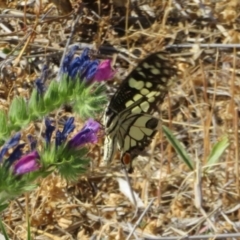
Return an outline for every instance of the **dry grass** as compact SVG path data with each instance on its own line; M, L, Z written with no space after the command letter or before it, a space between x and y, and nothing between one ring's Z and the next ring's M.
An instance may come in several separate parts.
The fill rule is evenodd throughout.
M126 11L120 7L122 1L113 1L113 6L105 0L96 1L95 5L90 1L84 0L89 3L83 11L72 40L102 50L100 55L105 58L111 54L104 46L110 45L119 51L117 64L126 71L126 58L131 64L129 70L137 60L132 57L137 51L141 58L150 52L155 52L166 47L176 59L178 67L182 74L162 106L163 123L171 129L175 135L183 144L196 165L196 172L190 172L173 150L162 133L158 134L144 156L139 156L135 163L135 172L129 175L132 187L139 195L147 211L142 208L136 209L120 191L116 179L121 176L118 157L110 169L99 168L99 163L101 159L103 146L101 142L92 149L93 166L85 176L81 177L77 183L68 184L57 176L53 175L41 181L37 190L12 202L9 207L1 216L11 239L27 239L27 216L29 216L34 239L102 239L107 236L111 239L126 239L132 230L136 228L131 238L164 239L180 239L188 234L189 239L228 239L239 239L240 218L239 155L239 133L240 79L239 75L240 59L238 50L240 45L229 47L229 44L238 44L240 39L239 29L240 19L240 4L238 0L215 1L154 0L146 4L155 16L146 20L133 22L133 14L128 7ZM9 48L12 54L7 57L9 65L2 59L0 63L3 79L0 86L1 108L7 109L12 98L16 94L28 96L33 82L41 69L40 65L47 59L52 69L56 68L54 61L61 55L70 32L73 19L73 15L58 15L56 9L50 10L55 6L42 0L42 9L35 5L28 7L17 7L16 0L8 4L13 9L18 8L23 17L12 11L0 14L0 49ZM218 163L206 171L207 159L214 144L224 137L228 136L230 143L229 147ZM25 60L37 56L30 64ZM43 20L41 16L51 11ZM79 4L72 2L76 10ZM125 22L120 16L125 17L128 12Z

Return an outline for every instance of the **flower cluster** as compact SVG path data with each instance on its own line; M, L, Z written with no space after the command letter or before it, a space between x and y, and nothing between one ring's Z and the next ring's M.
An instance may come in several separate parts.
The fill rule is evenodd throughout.
M19 144L20 138L21 138L21 134L20 133L16 133L2 148L1 152L0 150L0 157L3 162L3 158L6 153L9 149L14 149L12 153L10 155L3 163L3 167L7 170L11 168L11 171L16 175L20 175L28 173L39 169L40 165L39 164L39 155L37 151L33 151L23 156L22 149L25 145L26 144Z
M82 80L89 82L96 81L98 82L112 79L116 73L116 70L113 70L111 66L111 60L107 59L107 60L100 61L96 59L97 60L91 60L89 56L89 52L90 50L89 48L85 48L80 56L75 57L75 54L78 49L78 47L77 46L73 46L69 52L65 57L63 61L63 64L61 68L61 73L67 73L70 78L74 80L77 76L78 77Z
M60 81L49 81L48 86L45 86L46 81L50 74L47 65L43 67L41 76L35 82L36 87L27 101L22 97L18 97L14 98L10 106L7 115L4 110L0 110L0 144L4 144L0 151L0 210L3 202L28 191L32 190L36 187L35 180L40 177L45 177L53 171L57 171L62 177L68 180L76 180L80 174L84 173L89 164L87 144L97 142L99 136L100 124L92 119L97 114L102 113L103 107L107 102L106 91L104 84L92 84L90 83L104 81L113 78L116 72L111 66L111 60L94 60L89 57L89 48L84 49L80 57L76 53L79 47L73 47L64 58L62 66L60 68ZM79 132L74 136L68 140L69 135L75 128L73 117L67 119L62 129L57 129L46 116L63 106L65 104L71 104L73 112L83 118L90 118ZM28 135L28 143L20 143L21 135L18 131L25 127L31 122L41 118L45 118L45 144L36 141L35 137ZM17 132L11 139L6 142L5 141L14 131ZM37 147L41 145L41 150Z
M25 144L20 143L21 134L17 133L3 146L0 152L0 204L6 200L30 190L32 190L37 186L32 183L37 177L45 177L54 170L58 172L63 177L68 180L76 180L80 175L86 171L86 167L89 163L89 161L86 157L88 150L84 147L88 143L96 143L98 139L98 133L100 128L100 124L92 119L88 120L80 131L68 141L67 140L68 135L74 130L75 126L73 117L70 117L65 123L62 131L56 130L55 142L51 140L55 128L49 119L45 120L46 129L45 134L45 146L42 151L38 152L36 149L36 142L30 135L28 138L30 147L30 151L23 155L23 149ZM6 158L7 153L10 149L14 149L12 153Z
M76 148L82 147L84 145L88 143L96 143L98 139L98 133L100 129L100 124L92 119L90 118L85 124L81 130L71 139L67 142L66 146L71 149ZM66 140L68 136L75 128L74 122L74 118L70 117L65 123L62 131L58 130L57 129L55 140L55 145L56 149L66 142ZM55 129L55 127L51 125L50 119L46 119L45 121L46 131L45 133L46 137L45 137L47 145L50 143L52 134Z
M45 120L46 130L45 136L46 140L46 146L42 155L41 154L41 159L45 168L48 166L54 166L58 173L66 179L71 180L75 180L81 174L86 171L86 167L89 163L89 159L86 158L88 151L85 146L89 143L96 143L98 139L98 133L100 129L100 124L92 119L90 119L86 122L84 126L77 134L67 141L68 136L75 128L74 122L74 118L70 117L65 123L62 130L56 130L55 138L55 142L51 141L51 137L54 130L54 128L49 120Z
M66 104L72 106L72 110L82 118L88 118L92 117L103 112L103 107L108 101L106 94L106 88L104 84L98 84L95 82L99 82L113 78L116 72L111 66L111 60L107 59L102 61L98 60L92 60L89 56L89 48L84 49L80 57L76 53L77 47L73 47L65 57L62 65L58 74L57 81L47 81L52 74L46 64L42 70L42 74L36 79L35 84L36 88L32 92L30 97L27 101L24 97L20 96L14 97L10 105L7 114L4 109L0 109L0 146L8 139L13 131L17 132L28 125L32 121L43 118L48 114ZM46 86L45 86L46 82L50 83ZM96 84L90 84L94 82Z

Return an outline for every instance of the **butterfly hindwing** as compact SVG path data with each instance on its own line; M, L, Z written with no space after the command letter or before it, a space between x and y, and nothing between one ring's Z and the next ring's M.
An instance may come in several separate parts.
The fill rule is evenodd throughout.
M140 114L138 115L132 115L128 118L133 120L132 121L131 125L128 125L128 124L128 120L124 121L124 122L120 127L121 136L118 136L118 147L122 150L122 154L121 159L129 171L132 167L131 164L131 160L133 160L140 152L144 150L145 147L149 145L157 131L159 130L160 125L160 121L156 118L151 115L147 114ZM124 160L126 155L126 153L129 159L127 162ZM128 126L128 130L126 132L125 130ZM125 129L123 126L126 125ZM120 143L120 139L122 140ZM122 137L125 136L124 138Z
M158 128L159 122L159 120L151 115L145 114L133 115L132 113L128 119L124 121L120 127L118 134L119 134L118 139L118 143L120 150L121 148L123 152L130 152L134 150L134 149L138 149L139 151L143 150L145 146L149 144L152 138L155 134ZM130 122L132 124L127 124Z

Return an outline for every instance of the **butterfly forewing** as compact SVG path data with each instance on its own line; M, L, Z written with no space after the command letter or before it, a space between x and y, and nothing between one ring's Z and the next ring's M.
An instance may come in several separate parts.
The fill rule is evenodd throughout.
M152 116L153 112L158 111L159 104L162 103L164 98L173 79L176 75L176 69L173 63L169 58L165 52L159 52L150 55L142 61L139 64L128 76L121 84L118 90L112 98L105 113L105 120L106 134L104 154L104 161L111 161L115 154L117 145L123 155L127 153L135 157L138 151L142 151L150 143L158 128L159 120Z

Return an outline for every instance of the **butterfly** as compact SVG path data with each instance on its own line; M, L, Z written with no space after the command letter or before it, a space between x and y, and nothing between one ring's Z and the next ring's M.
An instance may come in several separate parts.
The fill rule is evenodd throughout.
M156 112L159 112L159 106L164 100L165 95L168 93L170 85L171 85L177 74L177 70L174 61L170 58L168 53L164 52L157 52L148 56L140 62L132 72L123 80L118 89L111 99L106 110L104 118L105 131L106 135L104 145L104 161L108 163L112 161L118 148L121 152L121 160L129 170L131 167L131 162L145 147L149 145L152 139L160 127L160 119L152 115Z

